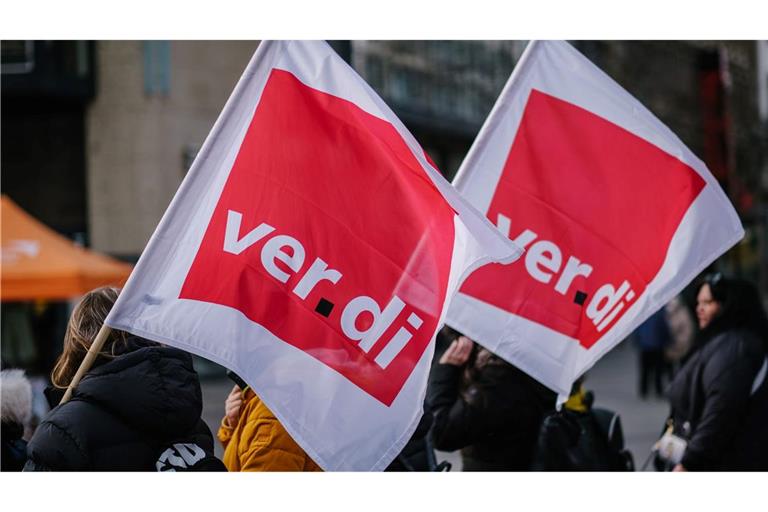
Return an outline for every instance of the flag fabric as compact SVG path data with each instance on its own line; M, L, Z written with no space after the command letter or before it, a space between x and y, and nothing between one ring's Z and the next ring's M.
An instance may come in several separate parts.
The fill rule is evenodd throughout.
M439 175L410 133L370 87L325 42L299 41L262 41L157 228L107 320L107 325L196 353L232 369L256 391L302 448L325 470L381 470L401 451L419 422L436 331L443 322L449 300L465 275L487 261L512 260L522 252L467 202Z
M566 42L548 41L529 44L458 172L453 185L508 237L526 250L525 256L509 265L490 264L475 271L462 286L451 305L445 321L566 397L574 380L676 294L717 257L743 237L743 229L733 207L705 165L679 139L646 108Z

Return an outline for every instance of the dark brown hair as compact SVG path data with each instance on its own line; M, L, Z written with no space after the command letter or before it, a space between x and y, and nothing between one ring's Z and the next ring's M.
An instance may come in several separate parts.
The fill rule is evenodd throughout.
M119 289L111 287L101 287L87 293L75 307L68 323L63 344L63 351L57 360L51 374L51 382L57 388L63 389L67 388L102 326L119 293ZM126 333L118 330L112 330L99 355L102 358L113 358L116 350L125 343Z
M744 279L727 277L717 271L717 273L705 275L697 288L699 292L705 284L709 285L713 299L721 306L718 313L706 327L700 331L697 341L700 345L711 339L718 334L727 330L740 328L749 330L761 339L768 351L768 317L763 306L760 295L754 284Z

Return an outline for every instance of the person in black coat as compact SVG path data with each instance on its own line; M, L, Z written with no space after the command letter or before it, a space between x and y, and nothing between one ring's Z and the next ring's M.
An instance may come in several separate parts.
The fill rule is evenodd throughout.
M671 420L674 433L688 442L681 461L674 467L675 471L698 470L768 470L768 386L760 376L766 372L766 337L768 333L768 323L756 287L745 281L725 278L719 273L706 277L698 289L697 312L700 332L693 350L669 387L668 394L671 404Z
M463 471L525 471L531 468L539 428L545 415L554 409L556 394L520 370L483 348L477 346L469 339L455 332L457 336L433 365L428 388L426 406L433 415L432 433L435 448L444 451L462 450Z
M202 395L198 378L188 353L115 330L110 335L92 368L85 374L68 402L57 406L119 293L115 288L101 288L88 293L73 311L64 341L64 350L51 374L54 387L47 390L46 395L53 408L40 424L28 445L25 471L146 471L225 470L223 464L213 456L213 436L201 418Z

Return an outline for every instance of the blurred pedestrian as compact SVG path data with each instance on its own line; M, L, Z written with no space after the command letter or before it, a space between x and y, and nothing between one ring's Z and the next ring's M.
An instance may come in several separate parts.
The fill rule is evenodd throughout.
M583 387L584 377L580 377L573 385L570 396L559 411L554 411L545 417L540 428L533 468L537 471L634 471L634 462L632 455L624 446L624 437L619 415L611 410L593 407L594 394Z
M665 376L670 377L670 369L665 358L665 349L671 344L672 340L664 309L662 308L653 314L634 331L632 335L639 352L640 371L639 394L642 399L647 398L651 381L657 397L663 397L663 381Z
M25 376L23 370L17 369L5 369L0 372L0 415L2 426L1 438L2 448L2 453L0 461L0 471L21 471L27 459L26 452L27 444L25 432L30 423L32 407L32 394L30 382Z
M45 392L53 408L40 424L28 445L28 461L24 470L85 471L145 471L224 470L223 464L213 456L213 436L201 418L202 396L199 381L189 354L174 348L163 346L118 330L112 330L93 366L83 377L68 402L57 405L95 339L118 295L118 289L106 287L91 291L77 304L70 318L64 340L64 348L51 374L52 387Z
M671 374L674 375L679 369L685 357L691 349L696 333L696 323L693 315L682 295L678 295L671 300L665 307L667 321L671 335L672 341L665 349L665 358L671 369Z
M243 382L233 387L225 402L225 414L218 432L218 438L224 447L223 461L229 471L322 471L320 467L312 460L294 440L255 392Z
M669 434L681 449L669 451L683 454L679 461L671 456L664 461L673 466L675 471L696 470L767 470L768 464L768 385L766 385L768 320L755 287L747 281L727 278L719 273L706 276L698 290L696 309L700 331L691 353L671 384L669 390L671 409Z
M511 471L530 470L540 425L545 415L554 409L556 394L520 370L464 336L459 335L444 352L431 371L426 406L433 415L432 435L436 449L446 451L461 450L464 471Z

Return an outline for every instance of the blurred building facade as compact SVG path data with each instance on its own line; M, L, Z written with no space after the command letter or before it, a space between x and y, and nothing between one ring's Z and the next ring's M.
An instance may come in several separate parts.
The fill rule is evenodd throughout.
M526 41L350 41L349 62L385 100L404 122L447 178L452 179L526 45Z
M100 250L131 260L140 254L258 43L254 41L150 41L48 42L14 41L2 43L2 188L22 206L54 228ZM744 241L720 261L721 269L738 273L759 282L764 293L768 292L768 52L765 42L653 41L577 41L573 44L657 115L713 170L736 206L748 230ZM448 178L452 178L527 43L520 41L332 41L334 47L393 108Z
M199 149L258 44L253 41L104 41L97 43L96 58L99 79L97 93L87 112L86 160L88 169L89 232L91 243L98 249L126 257L135 257L141 252L175 193Z

